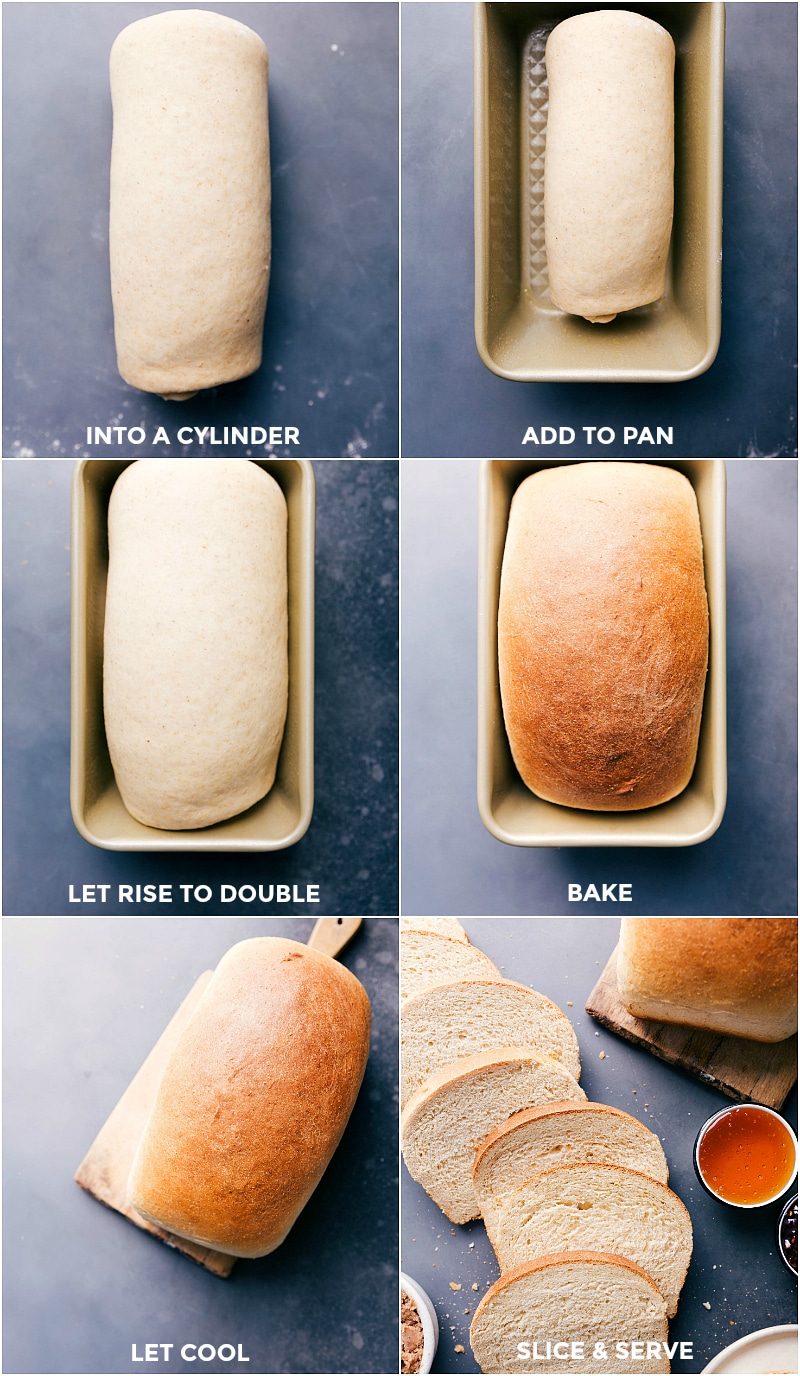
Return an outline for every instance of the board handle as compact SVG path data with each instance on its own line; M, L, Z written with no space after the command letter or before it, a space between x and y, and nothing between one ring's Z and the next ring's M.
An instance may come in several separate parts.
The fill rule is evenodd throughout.
M311 948L333 957L337 955L349 941L362 923L363 918L321 918L317 920L307 944Z

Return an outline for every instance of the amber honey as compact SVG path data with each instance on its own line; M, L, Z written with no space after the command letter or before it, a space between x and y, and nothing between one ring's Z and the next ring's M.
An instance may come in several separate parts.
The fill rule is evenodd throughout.
M701 1138L697 1154L698 1168L708 1187L723 1200L741 1206L752 1206L767 1202L779 1196L791 1182L795 1169L795 1145L791 1134L780 1118L754 1105L746 1105L729 1110L713 1121Z

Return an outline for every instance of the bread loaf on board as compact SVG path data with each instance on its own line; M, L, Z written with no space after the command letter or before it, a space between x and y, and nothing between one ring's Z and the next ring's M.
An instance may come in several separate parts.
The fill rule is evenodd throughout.
M156 828L181 830L206 826L244 811L267 793L274 781L288 704L287 508L283 494L272 476L248 460L141 460L125 469L112 490L108 516L109 562L104 635L104 709L107 741L114 773L125 807L138 821Z
M512 501L502 567L498 631L499 674L505 724L514 761L524 783L539 797L566 806L598 811L636 810L661 804L680 793L690 780L695 765L708 657L708 615L699 517L693 487L679 471L639 461L585 462L539 470L521 482Z
M162 12L137 21L120 32L111 50L110 71L114 122L111 165L109 245L118 370L130 385L180 401L203 389L250 375L259 367L270 267L270 177L267 101L267 50L257 34L240 22L209 10L184 9Z
M129 1201L146 1218L172 1233L237 1257L258 1257L273 1251L283 1240L319 1182L342 1136L361 1084L369 1051L370 1005L363 986L342 964L297 942L280 938L256 938L236 944L223 956L167 1066L131 1169Z
M617 958L617 983L621 1001L633 1016L686 1025L762 1042L778 1042L797 1032L797 919L791 918L622 918Z
M664 294L673 212L674 145L674 43L665 29L651 19L627 10L597 10L568 17L554 28L546 44L548 98L544 182L545 237L551 299L560 309L598 323L609 323L617 314L659 300Z

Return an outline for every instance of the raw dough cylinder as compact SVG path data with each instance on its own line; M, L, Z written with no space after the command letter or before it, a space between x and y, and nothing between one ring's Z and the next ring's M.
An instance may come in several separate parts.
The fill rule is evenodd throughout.
M213 12L187 9L162 13L133 23L119 34L111 50L110 69L114 123L111 166L110 231L111 280L118 367L122 377L132 386L176 400L186 399L197 391L245 377L259 368L270 267L270 187L267 97L267 51L261 39L245 25Z
M549 92L544 181L545 233L551 300L562 310L600 324L613 320L616 314L660 299L664 294L673 211L674 125L673 79L675 51L671 36L658 24L639 14L622 10L599 10L570 17L554 28L545 47Z
M287 513L284 495L272 477L249 460L141 460L126 468L112 490L108 515L109 561L104 634L104 707L107 743L116 780L125 806L135 819L154 828L177 830L205 827L246 810L268 792L274 781L288 704Z

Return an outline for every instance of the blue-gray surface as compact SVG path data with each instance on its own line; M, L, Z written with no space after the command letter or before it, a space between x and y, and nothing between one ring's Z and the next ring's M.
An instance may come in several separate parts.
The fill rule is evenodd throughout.
M131 913L131 906L116 903L116 883L171 883L177 899L180 884L259 884L320 885L320 901L313 914L396 914L398 854L397 665L398 461L319 460L314 463L317 489L315 725L315 809L308 833L290 849L256 856L118 853L93 848L76 832L69 809L69 488L73 464L70 460L4 460L4 914ZM69 904L69 884L110 883L114 886L105 905ZM304 913L307 906L274 903L271 911ZM142 904L138 911L176 913L176 907ZM180 912L206 912L209 905L180 903ZM236 902L224 911L253 913L253 906Z
M243 426L292 426L300 428L300 445L252 446L252 455L392 457L398 454L397 201L398 171L398 6L386 3L198 4L242 21L260 34L269 48L271 157L273 184L273 263L261 369L250 378L208 391L186 403L171 403L128 387L116 371L108 261L108 194L111 133L108 57L112 41L125 25L172 5L125 3L51 3L9 6L4 12L4 454L14 456L219 455L208 441L179 446L178 427ZM148 444L86 447L86 427L144 426ZM158 425L167 427L172 447L150 448Z
M729 1102L719 1091L704 1085L597 1026L584 1012L584 1004L617 940L618 923L611 919L554 919L466 920L469 938L499 965L505 977L529 984L558 1003L573 1021L581 1050L581 1083L590 1101L610 1104L636 1116L661 1138L669 1166L671 1186L690 1211L694 1235L694 1253L676 1317L670 1324L670 1340L693 1343L693 1361L673 1360L673 1373L699 1373L714 1355L735 1340L761 1328L796 1322L796 1283L777 1254L774 1233L779 1205L746 1212L729 1208L711 1199L697 1182L692 1163L693 1142L704 1121ZM482 1222L453 1226L402 1167L402 1270L423 1287L436 1305L441 1335L433 1372L475 1372L479 1369L470 1351L469 1328L476 1304L500 1274ZM782 1111L794 1127L798 1124L796 1089ZM450 1282L462 1287L453 1293Z
M797 913L796 608L797 460L733 460L728 463L727 647L728 651L728 797L726 813L716 835L696 847L668 849L527 849L504 846L483 829L476 801L477 462L469 460L403 461L401 478L403 507L402 664L402 912L409 914L573 914L577 907L567 901L567 883L633 883L633 901L623 911L641 914L784 915ZM605 912L609 904L582 902L579 912Z
M625 426L674 427L674 448L647 445L644 457L672 453L679 457L788 456L797 454L796 405L796 6L779 3L736 3L727 5L723 229L722 340L716 361L705 375L680 385L523 384L496 377L479 360L473 333L473 125L471 5L463 3L405 4L402 14L403 188L402 230L403 284L403 455L524 457L533 445L521 446L527 427L571 425L579 437L568 449L539 445L537 456L597 456L582 440L581 426ZM603 449L603 457L631 454L618 442Z
M227 1281L212 1275L95 1201L72 1182L74 1172L104 1121L196 978L240 939L273 935L307 941L312 923L300 919L4 920L4 1210L5 1270L3 1371L19 1373L111 1373L143 1370L131 1360L133 1343L174 1342L169 1370L193 1371L199 1364L179 1360L183 1343L241 1344L249 1362L202 1362L203 1370L258 1373L395 1372L397 1365L397 923L389 918L366 921L340 959L364 983L373 1008L372 1044L365 1079L351 1119L327 1173L285 1242L275 1253L260 1260L239 1260Z

